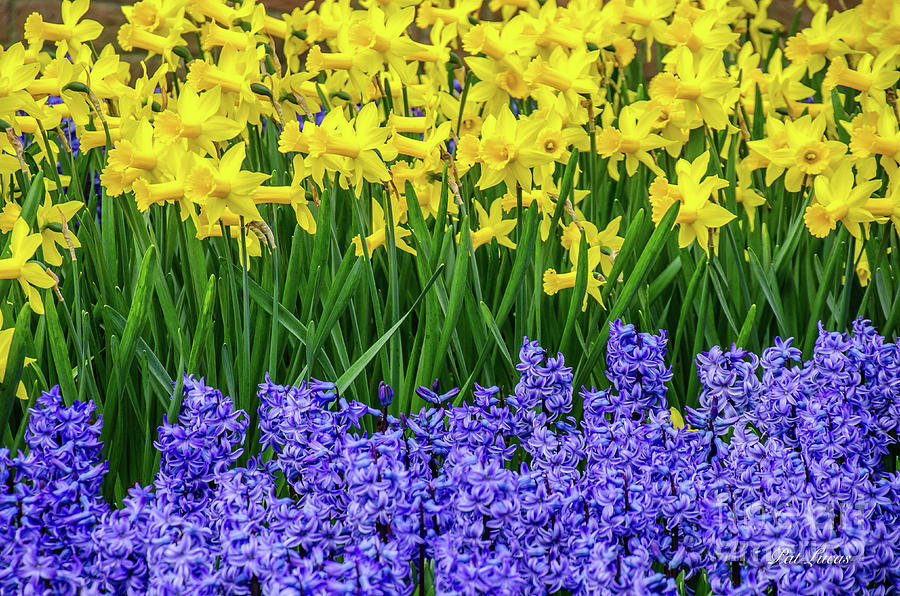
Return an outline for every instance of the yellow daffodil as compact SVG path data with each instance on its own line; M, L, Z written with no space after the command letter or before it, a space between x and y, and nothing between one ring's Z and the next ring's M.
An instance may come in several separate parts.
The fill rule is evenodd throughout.
M665 32L665 43L677 47L682 46L696 53L704 51L722 52L740 36L728 26L719 21L719 13L715 9L703 13L693 20L686 16L680 15L675 16Z
M715 176L706 176L710 156L709 152L704 152L692 162L680 159L676 164L676 171L678 175L678 185L669 184L665 177L658 177L651 186L650 199L652 207L652 220L657 224L675 201L681 201L676 223L679 227L678 243L680 248L686 247L695 241L709 254L710 234L736 217L736 216L720 205L711 201L712 194L718 190L727 186L727 182Z
M384 246L387 240L386 218L383 207L373 198L372 203L372 233L365 238L365 252L371 256L373 251L380 246ZM396 247L414 256L417 252L403 239L411 235L410 231L400 226L401 209L396 204L392 203L392 213L394 242ZM356 249L355 253L358 258L364 255L361 235L358 235L351 240Z
M582 230L589 247L596 247L601 248L599 265L603 275L607 276L611 271L616 256L623 246L624 238L618 235L622 218L619 216L610 221L604 229L600 230L592 223L588 221L572 222L565 227L560 242L566 250L571 251L580 244Z
M226 208L217 221L208 223L203 216L199 218L196 237L200 240L211 237L223 237L222 226L226 228L229 237L235 240L239 246L242 241L246 243L247 255L248 259L246 265L249 270L250 264L249 258L261 257L262 251L262 241L245 220L243 229L239 217Z
M877 180L856 181L850 163L845 161L828 177L817 177L814 183L814 201L808 206L804 215L804 220L811 234L819 238L825 238L836 226L838 222L842 223L855 238L862 239L861 225L875 220L873 214L864 207L871 196L880 186L881 182Z
M766 203L766 199L758 192L750 187L751 183L751 173L749 169L742 164L738 164L737 169L737 185L735 189L735 194L736 202L742 206L748 219L750 231L754 230L756 208Z
M181 25L187 0L140 0L129 6L122 6L122 11L129 22L136 26L149 32L166 31L177 25Z
M317 229L316 222L309 208L309 204L306 198L306 191L303 185L304 176L300 168L295 168L292 184L288 186L261 186L257 188L253 199L255 204L288 204L293 208L299 226L310 234L315 234ZM299 158L301 156L295 156L295 160Z
M707 53L698 58L685 47L679 47L665 57L666 70L652 79L649 89L651 98L667 103L680 103L688 110L696 111L707 125L715 129L724 129L728 123L726 106L732 106L739 92L734 81L727 77L721 57L718 53Z
M861 287L866 287L871 279L871 272L868 259L863 243L859 242L855 243L854 254L854 269Z
M809 26L787 40L784 53L790 61L807 69L811 75L825 67L826 61L849 52L850 48L840 39L843 32L852 28L853 13L838 13L829 19L827 7L823 6L816 11Z
M439 5L444 3L427 0L419 5L416 21L417 26L424 29L439 22L444 24L453 37L463 35L471 26L468 20L470 14L479 10L482 4L481 0L455 0L454 6L445 8Z
M900 163L900 132L895 115L886 109L876 113L863 113L854 118L851 134L850 150L855 158L867 158L873 155L881 156L896 163Z
M867 53L861 58L855 69L851 69L843 56L836 57L831 63L822 84L823 90L827 92L840 85L854 89L879 101L883 101L885 90L892 87L900 77L895 58L897 51L892 50L879 53L877 57Z
M153 205L157 204L174 203L178 204L182 222L190 218L196 223L197 210L193 202L186 196L185 186L194 167L200 159L199 155L190 152L180 145L174 144L168 146L162 151L159 167L152 172L145 172L133 181L132 188L138 211L145 212Z
M870 198L865 204L864 208L876 217L883 218L888 218L893 225L898 235L900 235L900 167L896 166L888 167L889 179L888 191L884 198Z
M349 179L350 184L359 191L364 180L377 183L387 181L390 177L384 161L396 158L396 149L386 142L391 131L387 128L380 126L378 112L374 103L369 103L358 112L351 124L341 110L331 110L323 120L321 126L310 128L307 138L309 157L314 160L327 155L345 158L339 170L345 180Z
M15 122L15 116L18 110L25 110L32 114L37 111L37 104L27 89L34 81L40 70L40 65L36 63L25 64L25 50L21 43L16 43L5 49L0 49L0 73L4 73L0 79L0 118L10 123Z
M126 124L126 130L123 134L124 138L110 151L106 166L101 174L101 180L109 195L118 196L130 190L133 182L144 173L154 174L161 163L161 155L166 149L165 145L154 142L153 126L147 121L144 120Z
M541 217L539 230L542 241L546 241L549 237L550 227L558 198L558 189L551 182L547 181L540 188L536 187L529 190L521 190L521 206L526 209L533 203L537 204ZM505 194L500 200L504 212L509 212L518 208L519 200L518 194L514 191ZM573 195L576 202L582 199L588 192L575 189Z
M578 263L580 259L581 247L580 241L568 254L572 265L571 270L565 273L557 273L555 269L550 268L545 271L543 277L543 291L549 295L554 295L563 289L574 288L577 282ZM587 282L586 293L582 305L582 311L587 310L588 296L592 297L603 307L600 287L605 283L605 279L595 271L600 264L603 256L603 248L599 246L587 247Z
M402 75L407 72L405 65L407 56L417 50L417 45L405 33L415 17L415 8L410 6L388 13L375 6L363 11L355 11L356 18L349 28L348 35L351 46L358 52L368 53L376 62L376 67L386 64ZM414 82L414 77L402 76L406 83Z
M444 122L422 140L417 140L396 132L391 137L389 141L398 154L408 156L426 162L426 167L434 169L441 160L440 149L443 143L449 136L451 129L451 122Z
M53 278L37 263L29 261L43 241L41 235L30 233L28 226L24 220L18 219L13 227L10 245L11 256L0 260L0 279L17 279L28 300L32 310L38 314L44 314L44 308L37 288L49 288L55 285Z
M525 150L534 147L540 121L524 121L515 118L509 108L505 107L498 115L490 114L485 120L482 126L482 133L477 152L478 161L482 164L481 176L477 184L479 188L486 189L504 182L508 191L512 192L518 185L524 189L531 188L532 176L530 168L536 165L535 153Z
M644 39L646 46L646 60L650 60L652 44L655 39L665 36L666 20L673 12L676 4L675 0L635 0L631 2L624 0L615 0L611 3L618 16L619 20L631 26L633 31L633 39L638 40Z
M793 121L784 122L772 121L781 132L774 130L769 139L783 138L784 146L773 145L772 141L752 141L747 145L758 152L771 162L772 167L767 171L766 181L769 185L781 172L785 172L784 182L786 190L793 192L799 191L804 180L828 172L836 166L846 152L847 147L842 142L823 139L827 122L823 115L813 118L807 114Z
M597 152L603 157L608 159L607 168L610 176L615 180L619 179L619 162L625 159L625 170L628 176L635 175L639 163L642 163L657 175L663 174L650 152L673 143L652 132L661 113L660 107L649 106L644 102L645 109L641 110L635 105L624 107L620 113L617 127L604 127L597 133L596 144Z
M39 12L33 12L27 17L24 27L24 36L30 45L40 47L45 41L55 42L64 53L70 53L74 58L79 55L83 44L97 38L103 30L102 25L94 20L80 20L89 8L89 0L63 0L61 7L62 24L46 23Z
M217 61L207 60L195 60L190 63L186 83L196 91L209 91L219 87L222 93L223 104L234 105L234 109L225 114L238 121L256 123L259 115L259 100L250 86L260 80L259 65L265 53L264 48L260 47L242 51L227 47L222 49Z
M235 137L244 129L243 125L229 118L219 114L221 102L221 92L218 87L200 94L187 86L181 90L174 105L170 104L170 109L164 111L156 116L155 127L156 138L167 143L182 139L186 141L189 149L196 151L203 151L208 155L216 155L215 143L222 142Z
M261 220L260 216L253 199L258 188L270 175L247 171L241 169L246 153L245 145L238 143L229 148L219 161L207 158L193 168L184 186L185 197L201 206L203 214L207 222L216 223L227 208L236 216L243 216L247 222Z
M57 247L62 247L68 252L80 247L81 245L76 235L68 226L68 222L84 207L84 203L80 201L70 201L54 204L48 196L38 209L37 216L37 224L42 241L42 251L43 259L50 265L55 267L61 265L63 261Z
M558 46L550 55L549 60L545 61L539 56L533 59L527 68L525 78L529 84L548 87L563 98L570 113L579 110L581 103L581 95L590 95L597 92L598 86L593 70L599 55L599 51L589 52L582 48L569 52Z
M475 201L473 205L478 217L478 229L471 232L472 249L476 251L478 247L496 240L499 245L514 249L517 245L508 237L517 224L516 219L503 219L502 199L497 199L491 204L489 213L479 202Z
M469 100L485 104L486 113L494 114L504 109L508 109L509 97L523 99L528 96L530 90L525 78L525 59L515 55L510 55L499 61L484 57L470 56L466 58L466 64L478 78L469 91Z

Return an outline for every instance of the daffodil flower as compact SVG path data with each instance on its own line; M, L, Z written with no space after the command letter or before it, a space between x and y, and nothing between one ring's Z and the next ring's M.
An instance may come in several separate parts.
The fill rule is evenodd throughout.
M486 189L495 186L502 181L506 184L507 190L511 192L519 185L524 189L530 188L532 183L532 173L530 168L536 165L533 153L525 150L534 147L540 121L524 121L516 119L507 106L496 116L491 114L485 120L482 126L482 136L478 151L478 158L482 165L481 176L477 184L479 188Z
M321 127L310 127L308 138L309 156L314 159L327 155L347 158L340 172L359 191L364 180L371 182L385 182L390 178L385 162L396 158L396 149L386 142L390 132L387 128L380 126L378 112L374 103L369 103L358 112L352 124L346 118L341 110L333 110L324 118Z
M262 220L253 199L258 187L271 176L265 174L247 171L241 169L246 153L245 144L236 143L218 161L211 159L204 160L193 168L187 180L184 190L186 197L201 206L205 218L211 224L217 222L227 207L235 216L243 216L247 222Z
M32 12L25 21L24 30L24 35L29 44L40 47L46 41L56 42L63 53L70 53L73 59L77 59L84 44L97 38L104 28L96 20L80 20L88 10L90 4L89 0L63 0L61 7L62 24L46 23L39 12Z
M836 13L829 19L827 5L821 5L811 20L810 26L787 39L785 47L785 55L792 63L802 66L812 75L825 67L826 61L847 53L851 51L845 42L840 39L844 31L852 29L854 25L853 21L854 17L852 11Z
M575 288L577 280L578 263L580 259L581 247L580 239L574 250L570 250L569 255L572 266L569 272L559 273L551 267L545 271L543 277L543 290L548 295L554 295L563 289ZM582 305L582 311L587 310L588 296L593 297L602 307L603 305L600 289L601 285L605 284L605 278L597 274L596 269L600 265L603 255L603 248L599 246L587 247L587 282L586 293Z
M508 236L516 226L517 219L503 219L502 199L497 199L490 205L490 214L478 201L472 202L478 217L478 229L470 232L473 252L483 245L495 240L500 245L513 249L517 246Z
M494 114L504 109L508 110L509 96L523 100L529 93L529 87L525 79L525 59L516 55L510 55L499 61L484 57L472 56L466 58L466 64L479 79L470 89L468 100L485 104L485 113Z
M221 90L217 87L209 91L199 94L189 87L184 87L179 94L173 109L166 110L157 115L155 123L155 137L165 143L183 140L187 142L188 148L194 151L202 150L208 155L216 155L215 143L225 141L239 135L244 126L232 119L220 114Z
M823 114L815 118L805 115L793 121L780 122L774 127L784 132L770 135L773 139L783 138L784 145L779 147L771 141L751 141L748 146L759 153L771 162L771 166L767 169L766 183L770 185L781 172L785 173L784 185L787 191L792 192L799 191L805 179L826 173L836 166L846 152L847 147L839 141L824 139L826 120Z
M13 227L10 245L11 257L0 260L0 279L17 279L28 300L32 310L38 314L44 314L44 308L37 288L47 289L55 285L53 278L37 263L30 261L37 249L42 243L42 235L30 233L27 223L23 219L18 219Z
M598 230L597 226L589 221L570 222L564 229L560 242L566 250L571 251L580 244L582 230L589 247L596 247L600 248L599 266L603 275L608 276L611 271L616 256L623 246L624 238L618 235L622 217L618 216L609 222L603 230Z
M545 61L539 56L533 59L526 70L525 79L532 85L548 87L564 99L567 113L572 114L580 111L582 95L590 95L596 93L599 87L595 77L594 68L599 56L599 51L589 52L582 47L570 52L565 51L562 47L557 47L550 55L549 60Z
M632 27L632 37L636 40L644 39L646 46L646 60L650 60L652 46L655 39L665 36L666 20L673 13L676 4L675 0L638 0L628 3L624 0L616 0L610 3L620 22L626 23Z
M373 251L380 246L384 246L387 240L386 219L384 210L378 202L372 199L372 233L365 238L365 252L371 257ZM392 204L393 234L396 247L414 256L417 252L403 239L411 235L410 231L400 226L401 211L396 205ZM356 249L355 253L357 257L363 257L362 235L358 235L351 240Z
M37 104L27 89L33 82L40 71L40 65L36 63L25 64L25 50L21 43L16 43L5 49L0 49L0 103L0 118L8 122L15 122L15 116L18 110L25 110L30 113L37 111Z
M828 69L822 84L823 90L828 92L839 85L854 89L879 101L883 101L885 90L892 87L900 77L900 72L897 71L896 61L897 47L881 52L876 57L871 54L865 54L860 60L855 69L851 69L843 56L839 56L834 59Z
M384 64L403 76L404 83L410 83L415 80L415 76L405 76L407 56L417 50L417 44L403 34L413 21L415 14L415 7L409 6L387 13L378 6L374 5L363 11L355 11L356 18L349 28L348 35L351 46L357 51L370 55L376 69Z
M659 74L651 81L649 91L651 98L667 103L682 103L687 109L696 111L705 123L717 130L724 129L728 125L727 109L734 104L739 91L734 82L726 75L720 54L714 52L706 53L698 57L693 54L685 47L679 47L665 56L666 71Z
M425 29L439 22L443 24L453 37L463 36L471 26L468 20L469 15L479 10L482 5L481 0L456 0L452 7L441 7L442 2L434 2L427 0L418 7L416 24L420 29Z
M680 248L685 248L696 240L708 255L710 234L736 217L723 207L711 201L711 194L727 186L727 182L715 176L706 176L710 154L706 151L692 162L680 160L675 164L679 183L671 184L663 177L658 177L651 186L650 193L653 221L657 224L675 201L681 202L675 224L679 226L678 244Z
M641 162L657 175L661 175L662 171L657 165L651 152L672 143L653 132L653 130L662 110L657 106L650 106L645 102L646 108L641 112L638 107L630 106L624 107L619 114L618 127L605 127L597 134L596 145L597 153L608 159L607 168L610 175L615 180L619 179L619 163L624 159L627 176L634 176Z
M867 158L873 155L883 156L900 165L900 133L896 118L889 110L882 110L877 113L870 112L861 114L853 119L850 146L850 150L855 158Z
M306 189L302 186L305 175L301 168L295 167L292 184L288 186L261 186L257 188L253 199L256 204L284 204L291 205L295 213L298 225L310 234L315 234L317 229L316 222L309 208L306 196ZM301 159L300 156L295 156L295 164L297 159Z
M854 238L862 240L862 230L861 225L875 220L874 215L864 207L871 196L882 184L879 180L856 181L850 163L844 161L830 177L817 177L814 183L814 202L808 206L804 215L804 220L811 234L819 238L825 238L836 226L838 222L843 223Z
M62 247L67 250L81 247L80 243L74 232L68 229L68 222L79 211L84 207L84 203L80 201L69 201L62 203L54 204L48 196L43 204L37 210L37 223L42 241L42 254L45 261L50 265L56 267L62 264L63 260L57 248Z

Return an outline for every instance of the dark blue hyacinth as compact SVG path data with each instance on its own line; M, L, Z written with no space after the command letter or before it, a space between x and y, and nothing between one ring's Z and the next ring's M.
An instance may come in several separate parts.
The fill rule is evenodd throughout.
M0 594L412 594L425 583L437 594L691 594L702 580L715 594L802 593L891 594L900 581L900 483L894 450L900 415L900 349L860 319L849 334L820 331L813 358L805 363L789 340L778 339L758 357L733 345L698 354L699 406L686 412L687 426L673 425L665 392L672 370L665 365L666 334L641 333L617 320L611 324L607 368L610 389L580 391L581 418L573 417L573 375L560 354L549 358L538 343L524 339L517 368L520 378L511 395L478 384L460 406L453 405L458 389L440 393L437 385L417 390L430 406L397 418L383 411L393 400L393 390L383 383L368 404L340 396L334 383L312 380L297 387L277 385L268 378L259 386L259 434L264 456L241 460L249 417L217 390L188 375L177 424L165 420L158 432L159 468L150 487L134 486L118 508L109 507L99 495L106 468L101 456L100 421L91 403L64 406L57 388L41 397L31 411L24 454L0 453ZM372 417L377 433L362 431L364 418Z

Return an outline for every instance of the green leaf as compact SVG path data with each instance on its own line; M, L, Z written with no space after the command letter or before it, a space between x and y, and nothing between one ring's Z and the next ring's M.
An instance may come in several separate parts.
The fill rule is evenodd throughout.
M747 347L747 343L752 329L755 323L757 308L757 304L752 304L745 318L738 336L737 345L740 347Z
M657 276L650 284L648 298L651 303L655 302L670 285L682 270L681 257L679 256L674 259L666 268L662 273Z
M831 288L834 277L838 270L837 266L844 253L844 246L846 242L847 230L843 225L840 230L828 256L823 274L819 281L810 316L807 326L807 330L803 345L803 351L806 356L811 355L818 329L817 324L822 317L826 298Z
M51 300L47 300L44 305L49 339L49 344L64 403L70 407L78 396L73 377L73 369L68 354L68 348L61 328L55 303Z
M640 239L644 239L642 231L645 223L645 213L643 208L639 208L632 218L626 230L621 249L613 262L613 266L609 274L607 283L604 286L601 294L605 303L612 292L617 286L616 281L622 271L632 252L636 252L640 253L642 248Z
M588 245L585 233L582 229L578 256L579 255L576 271L576 283L571 297L561 339L559 345L564 354L568 351L569 342L574 328L577 315L580 311L584 303L587 286L588 266Z
M704 258L696 267L690 280L682 303L676 328L674 343L672 345L673 352L680 350L681 343L686 327L687 321L693 318L695 305L694 300L701 279L706 279L705 276L708 260Z
M193 337L191 349L189 356L187 370L191 373L197 372L202 347L207 346L207 340L212 326L213 316L213 307L215 303L216 285L216 278L214 274L211 274L208 280L200 314L197 323L196 330Z
M442 360L447 354L452 332L456 326L463 303L464 293L468 286L467 279L468 262L471 248L471 237L469 227L468 217L464 217L462 222L460 239L456 253L456 258L450 290L449 302L436 349L434 353L434 361L431 367L429 376L434 376Z
M525 278L526 271L534 256L534 246L537 233L539 215L536 202L529 205L526 221L526 228L521 240L517 246L515 260L513 264L508 283L502 297L497 313L494 319L501 326L505 321L508 314ZM477 362L456 398L455 403L461 403L462 397L467 394L475 380L475 375L479 373L488 356L488 343L481 346Z
M339 392L342 393L346 391L356 378L365 368L383 346L389 341L391 337L400 327L409 315L413 312L437 279L443 269L443 265L439 265L432 277L414 302L411 308L371 346L355 361L350 365L336 382Z
M562 177L559 188L560 190L555 209L551 220L550 229L555 231L558 223L565 208L565 203L573 187L573 180L577 169L579 151L573 148L570 158L567 164Z
M24 348L30 328L31 310L27 302L21 308L16 318L14 330L9 349L3 381L0 385L0 429L6 429L14 402L17 401L16 392L21 379L24 366L25 352Z
M761 290L769 303L776 318L780 333L782 337L788 337L790 334L781 299L780 291L772 273L772 269L764 270L760 264L757 256L752 248L749 248L751 270Z
M138 279L127 318L125 328L115 358L115 365L119 375L125 375L131 363L137 341L147 319L151 304L151 297L155 280L153 276L155 265L156 246L149 246L144 254L139 270ZM113 380L113 387L121 384Z
M514 365L507 347L503 340L503 338L490 312L490 310L484 302L480 302L480 311L484 322L505 359L509 367L513 369Z

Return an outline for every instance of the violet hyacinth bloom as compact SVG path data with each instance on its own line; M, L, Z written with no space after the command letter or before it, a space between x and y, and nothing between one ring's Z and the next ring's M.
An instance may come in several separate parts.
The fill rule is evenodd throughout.
M226 396L191 376L186 377L178 422L165 420L158 430L160 466L150 487L133 486L120 507L110 507L101 500L100 422L89 403L64 406L57 388L41 396L31 414L24 453L0 455L0 593L121 594L413 594L423 585L439 594L680 594L679 575L690 592L704 577L715 594L786 593L890 594L900 582L900 481L894 453L900 409L900 350L862 319L847 334L820 332L813 358L803 364L790 339L777 339L759 358L737 347L713 348L697 357L701 386L698 409L687 412L688 426L673 426L665 393L672 369L665 364L666 335L643 333L617 320L611 324L607 374L612 387L601 391L582 389L574 400L573 374L561 355L550 358L537 342L524 339L513 394L478 385L455 406L458 389L441 393L437 384L416 390L429 404L418 412L394 417L383 411L394 397L387 385L359 400L339 394L334 383L312 379L296 387L277 385L268 376L259 387L259 434L263 455L240 460L249 418Z

